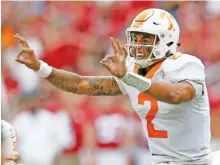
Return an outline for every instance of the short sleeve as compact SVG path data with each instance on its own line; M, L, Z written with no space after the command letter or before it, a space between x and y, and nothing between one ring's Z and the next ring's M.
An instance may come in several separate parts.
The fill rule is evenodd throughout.
M188 63L186 64L173 73L172 78L173 76L173 81L176 82L186 81L192 85L195 90L195 92L197 97L202 96L204 92L205 78L204 66L201 65L197 63Z

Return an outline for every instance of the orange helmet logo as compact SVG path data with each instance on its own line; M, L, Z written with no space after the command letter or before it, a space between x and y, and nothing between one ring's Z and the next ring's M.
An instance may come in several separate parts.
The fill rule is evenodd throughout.
M173 18L169 15L163 12L160 14L160 15L162 19L166 18L167 19L169 23L168 30L172 30L173 29L173 25L172 20Z
M138 28L148 19L153 15L153 12L150 10L146 10L142 12L141 12L135 19L131 26L134 28Z

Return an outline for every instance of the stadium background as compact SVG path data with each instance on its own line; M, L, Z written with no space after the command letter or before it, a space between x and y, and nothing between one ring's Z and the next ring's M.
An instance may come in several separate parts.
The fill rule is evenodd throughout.
M46 165L85 164L90 165L99 164L103 161L107 164L115 164L113 157L121 161L120 155L126 159L126 164L148 164L147 160L148 148L139 119L133 112L126 96L107 97L95 97L74 95L58 90L45 81L38 78L33 72L18 64L14 60L19 51L19 46L12 36L17 32L27 39L38 57L54 67L76 72L83 75L110 75L99 63L106 53L111 53L109 37L112 36L125 41L125 31L136 14L144 9L153 7L165 9L175 16L180 26L181 31L180 38L181 46L178 50L197 56L202 60L206 67L207 82L210 98L212 126L212 150L220 149L220 45L220 2L211 1L207 2L139 2L135 1L119 2L114 1L98 2L54 2L50 1L28 2L18 2L2 1L1 32L1 70L1 97L1 108L2 118L13 123L18 133L20 161L28 165ZM105 154L104 158L99 158L101 154L109 150L115 154Z

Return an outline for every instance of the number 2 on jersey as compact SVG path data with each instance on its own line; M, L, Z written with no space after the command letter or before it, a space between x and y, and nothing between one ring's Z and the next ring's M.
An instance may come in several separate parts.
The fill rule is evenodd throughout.
M147 129L149 138L168 138L168 132L164 130L156 130L153 123L152 122L153 120L156 116L158 112L158 104L157 100L153 99L154 98L149 97L143 93L140 93L138 96L138 104L144 105L145 100L146 101L149 101L150 103L151 108L150 109L145 118L147 122Z

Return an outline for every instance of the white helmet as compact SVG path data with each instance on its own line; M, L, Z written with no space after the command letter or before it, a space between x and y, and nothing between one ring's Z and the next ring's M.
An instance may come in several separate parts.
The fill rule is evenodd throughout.
M169 13L163 10L159 9L153 9L148 9L143 11L136 16L131 25L129 29L128 27L126 31L127 42L126 46L128 51L128 58L131 58L130 57L134 59L134 63L140 68L144 68L149 66L153 64L159 60L163 59L166 57L176 53L176 50L179 45L178 40L179 42L179 27L174 17ZM135 32L146 33L150 34L155 35L154 44L152 45L139 45L133 44L131 32ZM135 47L140 47L151 47L152 49L150 55L147 59L143 59L139 60L133 55L131 50ZM158 37L159 41L157 43L155 42Z

